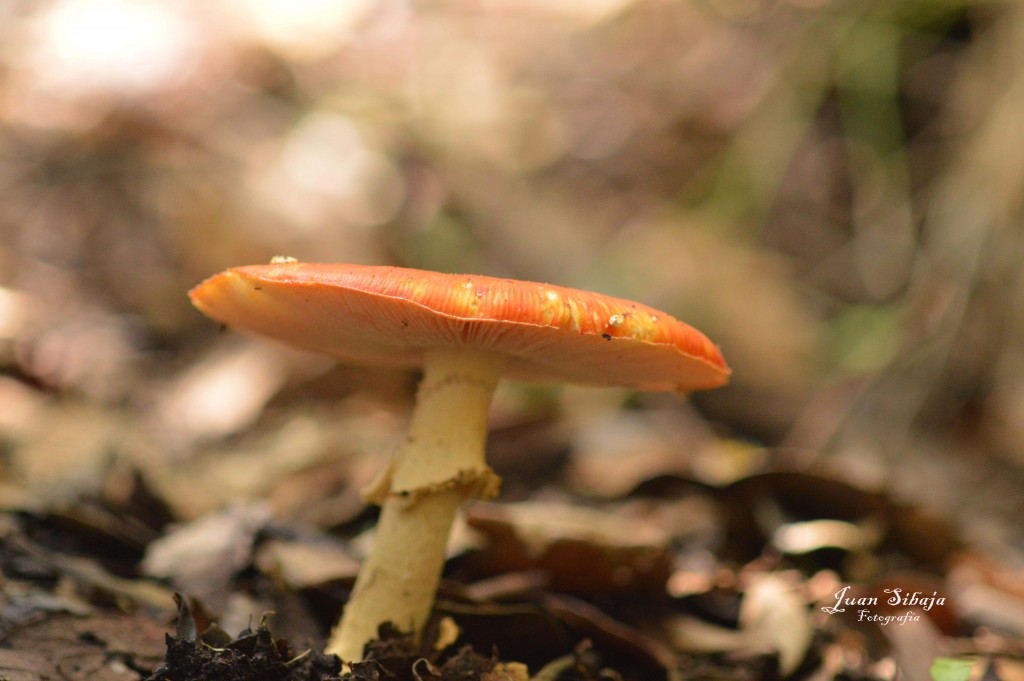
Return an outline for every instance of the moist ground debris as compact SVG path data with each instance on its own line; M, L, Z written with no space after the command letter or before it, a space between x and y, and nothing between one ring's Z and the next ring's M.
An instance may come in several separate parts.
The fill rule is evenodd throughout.
M286 640L274 637L269 627L268 616L264 616L256 630L247 628L233 638L214 625L197 635L195 619L185 599L175 596L178 607L177 633L166 636L167 650L165 662L150 675L146 681L329 681L338 679L341 664L337 657L309 650L297 654L292 651Z
M413 664L422 657L412 636L400 631L389 622L379 625L377 638L367 643L363 651L363 661L351 663L348 672L341 677L347 681L376 681L380 679L402 679L411 678L410 673Z
M407 633L400 631L390 623L383 623L378 630L378 637L365 645L363 661L347 664L345 672L338 657L311 650L295 653L284 639L274 637L266 614L255 629L245 629L234 638L213 623L198 635L196 617L186 599L176 594L178 609L177 632L166 636L167 651L165 661L145 681L459 681L501 681L515 678L504 673L496 675L490 673L503 668L495 651L489 656L479 655L469 644L446 656L436 651L428 653Z
M461 646L453 655L445 657L435 651L431 653L424 650L424 646L416 644L412 635L399 630L388 622L379 626L377 639L368 642L364 649L364 661L349 664L350 670L341 677L343 681L381 681L386 680L407 681L474 681L488 679L486 675L494 670L499 664L496 650L490 657L481 655L468 645Z

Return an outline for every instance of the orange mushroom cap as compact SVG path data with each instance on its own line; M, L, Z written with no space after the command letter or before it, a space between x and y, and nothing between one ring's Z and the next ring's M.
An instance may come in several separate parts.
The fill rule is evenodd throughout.
M726 384L730 371L717 347L699 331L667 314L636 302L559 286L476 275L455 275L395 267L290 262L232 268L209 278L190 292L192 303L206 315L232 327L272 337L297 348L324 353L344 361L411 368L421 366L425 353L434 348L464 348L500 355L504 360L503 376L530 381L557 381L606 386L626 386L651 391L708 389Z

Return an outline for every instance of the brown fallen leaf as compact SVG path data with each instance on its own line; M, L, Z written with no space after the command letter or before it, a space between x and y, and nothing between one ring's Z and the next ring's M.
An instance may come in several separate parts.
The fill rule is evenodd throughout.
M331 364L259 340L231 338L220 343L186 371L161 389L152 417L155 426L175 448L187 445L194 441L227 436L252 425L262 412L267 403L285 383L292 371L298 370L308 372L325 371Z
M0 677L8 681L47 681L51 679L66 681L94 681L98 679L113 681L139 681L147 671L156 667L163 658L165 627L143 616L131 616L118 613L97 613L78 617L65 613L52 613L7 632L0 639Z
M275 578L292 590L298 590L340 579L355 579L360 564L340 544L326 541L271 539L260 544L255 554L255 564L260 571Z
M144 573L150 576L169 579L177 588L201 599L212 608L219 611L224 607L231 592L229 587L235 575L252 562L255 535L269 520L269 513L264 505L234 506L174 529L148 546L141 566Z
M551 590L572 594L623 594L633 592L662 593L671 570L671 556L668 550L669 536L657 526L637 518L628 518L599 509L544 502L522 502L513 504L475 504L467 509L467 524L487 537L488 543L473 559L479 568L490 574L512 571L539 571L546 575Z

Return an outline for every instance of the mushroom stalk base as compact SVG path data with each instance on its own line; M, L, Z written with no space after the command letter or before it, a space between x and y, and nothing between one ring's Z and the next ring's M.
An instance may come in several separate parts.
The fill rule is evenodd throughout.
M362 567L340 622L332 632L326 651L349 661L362 660L364 644L377 636L379 624L389 621L402 631L410 631L418 637L430 614L443 567L448 536L458 507L470 496L488 497L495 495L500 481L485 463L484 451L487 432L487 413L500 372L499 362L491 356L451 351L437 351L427 356L409 431L385 473L363 493L370 500L383 505L372 549Z

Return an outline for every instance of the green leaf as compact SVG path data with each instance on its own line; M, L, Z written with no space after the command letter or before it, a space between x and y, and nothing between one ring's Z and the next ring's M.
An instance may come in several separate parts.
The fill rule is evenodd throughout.
M940 657L934 660L930 669L930 674L933 681L966 681L970 678L973 661L969 660Z

